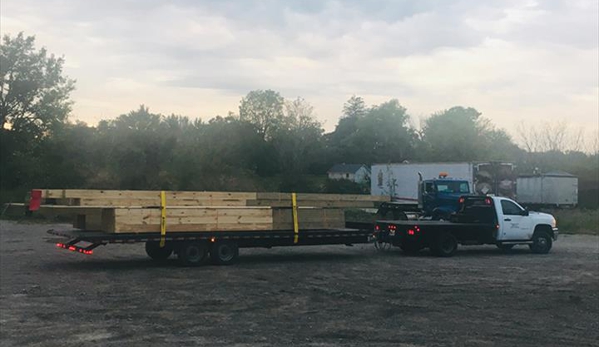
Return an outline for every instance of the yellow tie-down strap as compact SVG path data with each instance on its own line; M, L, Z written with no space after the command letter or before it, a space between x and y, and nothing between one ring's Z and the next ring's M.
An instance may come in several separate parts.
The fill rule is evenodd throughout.
M294 233L294 244L297 244L299 240L299 230L298 217L298 213L297 202L296 193L292 193L291 195L292 199L292 213L293 217Z
M160 225L161 233L160 246L162 249L165 245L166 225L166 196L165 191L161 191L160 195L161 203L160 208L161 206L161 221Z

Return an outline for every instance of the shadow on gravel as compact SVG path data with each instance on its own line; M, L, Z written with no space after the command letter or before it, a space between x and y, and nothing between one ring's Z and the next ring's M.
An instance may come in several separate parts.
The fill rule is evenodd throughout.
M165 261L153 261L149 259L83 259L80 261L76 261L45 263L42 267L50 271L58 269L68 270L102 271L109 270L113 271L124 270L129 270L155 268L168 268L181 267L175 257L172 257ZM313 263L324 262L328 263L337 262L357 262L365 259L368 255L352 254L299 253L297 254L256 254L240 255L238 263L230 266L248 266L266 264L291 263ZM198 268L215 266L208 261L205 265L199 266Z
M508 251L504 251L497 249L490 248L486 249L476 249L462 248L457 251L451 258L474 257L478 257L482 256L493 257L497 256L499 257L522 256L538 256L540 255L532 253L528 248L515 249ZM391 250L376 253L382 256L392 256L394 257L398 256L414 258L441 258L431 254L428 250L424 250L415 254L411 254L405 253L399 250Z
M241 255L239 259L240 264L264 264L284 262L293 263L329 262L337 262L358 261L363 260L369 255L361 254L337 254L313 253L307 252L309 253L285 254L270 254L266 253L260 254L255 254Z

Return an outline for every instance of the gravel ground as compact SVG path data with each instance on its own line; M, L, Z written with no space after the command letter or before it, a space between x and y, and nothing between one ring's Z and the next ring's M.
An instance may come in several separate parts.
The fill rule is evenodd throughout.
M239 263L232 266L178 267L175 260L156 264L146 257L142 244L99 247L91 257L60 250L52 244L61 240L45 233L46 229L62 227L56 225L22 224L0 220L0 346L159 346L163 345L182 346L459 346L599 346L599 237L590 235L563 235L548 255L534 255L521 245L507 255L491 246L461 248L453 258L435 258L424 252L418 256L406 256L396 249L383 253L375 251L371 245L254 249L242 249Z

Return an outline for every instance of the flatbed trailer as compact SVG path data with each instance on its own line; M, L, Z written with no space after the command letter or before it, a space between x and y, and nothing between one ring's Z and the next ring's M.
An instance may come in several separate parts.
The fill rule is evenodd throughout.
M239 255L239 248L264 247L323 245L343 244L350 246L354 244L371 242L372 229L320 229L295 231L291 230L271 231L273 230L255 231L208 232L170 232L163 236L159 233L110 233L77 229L60 230L52 229L47 231L49 234L66 238L65 242L55 244L60 248L84 254L92 254L94 249L99 246L111 244L121 244L144 243L147 254L154 260L165 260L175 252L180 263L186 266L196 266L205 264L210 258L214 264L225 265L235 263Z

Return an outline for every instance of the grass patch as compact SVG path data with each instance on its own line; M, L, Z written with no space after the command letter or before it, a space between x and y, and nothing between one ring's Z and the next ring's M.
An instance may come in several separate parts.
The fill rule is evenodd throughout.
M574 233L583 234L590 234L599 235L599 209L573 209L569 210L565 209L554 209L556 210L547 211L552 214L557 220L557 225L561 233L576 234Z

